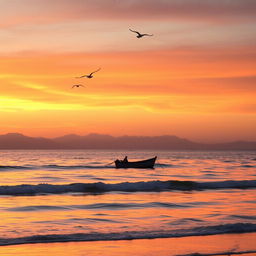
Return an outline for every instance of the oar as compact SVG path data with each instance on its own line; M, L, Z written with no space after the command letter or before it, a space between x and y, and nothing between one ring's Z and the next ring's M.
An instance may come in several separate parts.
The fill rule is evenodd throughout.
M113 164L115 161L112 162L105 165L106 166Z

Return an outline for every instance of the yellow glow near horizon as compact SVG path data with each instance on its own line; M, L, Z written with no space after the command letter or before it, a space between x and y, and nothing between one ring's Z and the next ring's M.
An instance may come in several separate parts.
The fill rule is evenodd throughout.
M29 111L46 110L69 110L70 108L75 109L80 109L75 104L71 105L72 104L57 104L41 102L38 102L27 100L15 98L6 98L0 97L0 103L1 111L14 111L18 112L21 110Z

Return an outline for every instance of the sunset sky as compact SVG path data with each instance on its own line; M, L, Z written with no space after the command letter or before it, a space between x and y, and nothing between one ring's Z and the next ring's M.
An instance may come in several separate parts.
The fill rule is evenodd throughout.
M201 142L216 142L236 140L256 140L256 0L0 0L0 124L0 134L18 132L30 136L56 137L72 133L83 135L90 133L100 133L114 135L173 135ZM154 35L137 39L135 34L129 31L129 28ZM92 72L101 67L92 79L78 79L74 77ZM85 88L71 88L73 84L84 84Z

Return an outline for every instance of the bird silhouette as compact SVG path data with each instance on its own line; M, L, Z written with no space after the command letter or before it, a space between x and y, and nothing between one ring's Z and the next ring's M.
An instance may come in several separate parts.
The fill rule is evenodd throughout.
M153 36L153 34L143 34L137 31L136 31L129 29L130 31L135 33L138 35L135 37L140 38L144 36Z
M77 77L74 78L82 78L86 77L89 78L93 78L93 74L99 71L100 70L102 69L100 68L92 72L88 75L84 75Z
M80 84L76 84L71 87L73 88L78 87L76 88L83 87L85 86L81 84Z

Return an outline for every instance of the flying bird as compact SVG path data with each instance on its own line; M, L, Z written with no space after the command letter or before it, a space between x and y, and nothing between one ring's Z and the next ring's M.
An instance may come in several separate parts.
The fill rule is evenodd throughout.
M100 70L102 69L100 68L92 72L88 75L83 75L75 78L82 78L86 77L89 78L93 78L93 74L99 71Z
M137 31L136 31L129 29L130 31L135 33L138 35L135 37L140 38L144 36L153 36L153 34L143 34Z
M71 87L73 88L78 87L76 88L82 87L86 87L84 85L80 84L76 84Z

